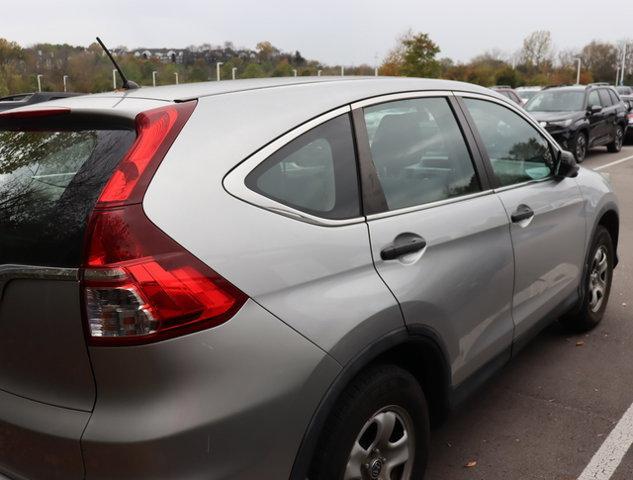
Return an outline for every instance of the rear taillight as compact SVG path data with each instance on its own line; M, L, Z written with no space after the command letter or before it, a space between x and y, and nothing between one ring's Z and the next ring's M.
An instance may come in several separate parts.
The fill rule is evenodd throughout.
M148 343L216 326L230 319L243 304L248 297L169 237L146 217L141 204L145 190L159 164L195 107L195 101L168 106L140 114L137 118L138 137L127 156L122 160L104 189L90 220L82 277L82 285L90 344L107 345L124 345Z

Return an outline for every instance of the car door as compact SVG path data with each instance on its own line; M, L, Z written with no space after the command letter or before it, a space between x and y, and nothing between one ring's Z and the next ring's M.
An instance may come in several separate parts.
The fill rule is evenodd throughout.
M503 359L511 344L513 326L511 316L513 261L507 216L500 201L489 188L478 155L473 156L455 115L454 104L448 93L406 94L371 100L353 105L363 172L364 199L373 255L377 271L398 300L409 329L428 329L444 340L452 371L453 384L457 385L480 367L493 359Z
M550 313L559 311L567 306L571 306L576 299L584 262L586 232L582 197L576 180L572 178L556 179L552 173L556 148L527 116L521 114L518 109L509 107L489 98L463 95L461 102L473 124L482 151L496 181L495 194L501 199L511 223L510 229L514 251L515 269L513 304L513 316L516 328L516 337L537 329Z
M603 89L599 89L599 95L603 109L603 114L605 122L604 125L604 133L605 139L613 140L615 137L615 131L617 116L617 105L612 100L607 89L601 88Z

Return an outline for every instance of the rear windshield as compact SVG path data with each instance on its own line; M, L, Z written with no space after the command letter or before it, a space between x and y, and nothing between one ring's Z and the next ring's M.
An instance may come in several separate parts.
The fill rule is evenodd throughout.
M536 95L526 104L525 109L528 111L552 112L567 111L579 111L583 110L584 95L584 91L557 91L548 91L540 92Z
M130 129L78 128L58 130L34 126L12 130L0 126L0 264L22 264L48 266L73 267L79 266L84 232L88 218L104 185L117 164L134 141L136 132Z

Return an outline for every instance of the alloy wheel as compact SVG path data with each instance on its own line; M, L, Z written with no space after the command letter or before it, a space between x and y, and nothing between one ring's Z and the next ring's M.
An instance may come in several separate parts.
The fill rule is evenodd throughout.
M599 311L604 301L607 289L609 271L608 270L609 263L607 250L605 246L601 245L597 250L592 261L589 282L589 292L590 296L589 307L592 312L596 312Z
M587 148L585 136L581 134L577 137L575 149L576 159L578 163L579 163L583 161L586 154L586 150Z
M409 480L413 469L415 446L414 431L411 417L405 410L397 406L388 406L378 411L366 422L356 439L349 456L343 480Z
M624 135L623 129L619 126L616 130L615 146L617 151L620 151L623 145L623 141Z

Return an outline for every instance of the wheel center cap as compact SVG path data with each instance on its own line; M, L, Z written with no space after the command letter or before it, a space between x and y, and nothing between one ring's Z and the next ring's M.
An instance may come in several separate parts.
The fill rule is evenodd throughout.
M369 469L370 478L373 480L377 480L379 478L383 468L384 464L384 462L382 458L375 458L371 463Z

